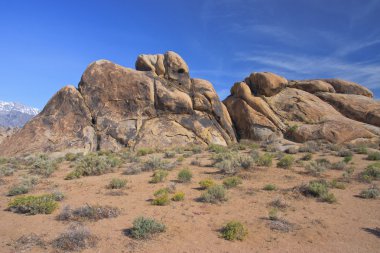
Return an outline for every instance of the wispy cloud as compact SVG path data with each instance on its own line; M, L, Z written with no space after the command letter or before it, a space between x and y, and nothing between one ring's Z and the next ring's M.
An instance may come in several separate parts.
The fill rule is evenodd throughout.
M319 78L336 77L354 81L362 84L370 88L380 88L380 64L376 63L360 62L348 62L332 57L320 57L304 55L290 54L267 52L257 52L253 54L243 53L236 54L236 60L246 62L252 65L253 70L257 66L265 66L269 72L270 71L277 72L292 78Z

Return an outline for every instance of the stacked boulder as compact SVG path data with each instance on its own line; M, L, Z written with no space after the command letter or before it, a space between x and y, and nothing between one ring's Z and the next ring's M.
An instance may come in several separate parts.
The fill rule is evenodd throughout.
M358 84L338 79L327 79L290 81L283 77L268 72L252 73L243 81L235 83L231 89L231 95L221 102L211 83L206 80L191 78L189 68L185 61L175 52L169 51L164 54L138 56L135 70L126 68L106 60L100 60L90 64L83 74L78 87L70 86L64 87L53 96L42 111L20 130L0 143L0 156L12 156L43 152L90 152L100 150L118 151L128 147L132 149L147 147L164 149L195 144L205 145L212 144L228 145L242 139L265 140L284 137L297 142L303 142L311 140L323 140L335 143L345 143L378 139L380 135L380 103L374 99L371 91Z
M0 144L0 155L16 155L40 152L84 152L100 150L109 150L118 151L124 148L132 148L149 147L162 149L195 144L207 145L212 143L226 145L236 142L235 132L227 110L216 93L211 83L205 80L190 78L188 66L178 54L170 51L162 55L140 55L136 62L136 70L126 68L105 60L99 60L89 65L82 76L78 89L72 86L65 87L55 94L45 107L42 112L25 125L20 131Z
M239 138L244 138L260 140L265 140L274 135L284 136L298 142L303 142L311 140L324 140L335 143L344 143L377 138L380 134L379 122L380 112L380 103L374 100L372 92L358 84L338 79L330 79L289 81L282 77L272 73L266 72L262 73L253 73L242 82L235 83L231 90L231 95L224 100L225 104L234 123Z

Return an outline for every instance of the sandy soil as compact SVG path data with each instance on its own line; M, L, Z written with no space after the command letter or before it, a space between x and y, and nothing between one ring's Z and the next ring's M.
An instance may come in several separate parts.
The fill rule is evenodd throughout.
M197 184L201 179L212 178L221 184L223 178L216 168L203 166L211 163L210 153L205 152L187 158L169 174L168 180L164 183L152 184L148 183L152 173L147 171L137 175L123 175L123 171L134 164L127 164L114 173L97 176L86 177L69 181L63 179L70 169L67 162L62 163L52 177L43 180L30 194L50 193L53 189L58 189L64 193L66 197L59 205L61 210L66 204L76 208L87 203L119 207L122 211L120 216L95 222L85 222L86 226L99 238L98 247L84 250L83 252L196 252L370 252L380 252L380 200L365 200L356 196L362 189L367 189L370 185L354 180L346 186L346 190L332 189L339 202L332 204L319 202L315 199L305 197L292 191L292 188L316 178L303 173L304 168L298 167L289 170L273 167L256 167L243 172L243 184L233 189L228 190L228 201L221 204L209 204L196 201L202 192ZM56 220L59 210L49 215L23 215L6 211L7 203L13 198L6 195L10 186L18 181L28 171L19 171L12 176L3 178L4 182L0 188L0 252L55 252L50 246L46 248L34 247L24 251L15 249L15 242L20 236L34 233L40 236L46 241L51 241L67 228L69 223ZM149 201L153 196L153 192L159 188L166 187L171 180L175 180L178 172L182 167L189 167L193 172L194 176L190 184L177 184L177 190L185 192L186 196L184 202L172 202L167 206L152 206ZM141 215L152 217L163 222L167 227L167 231L150 240L142 241L135 240L125 235L123 231L131 227L134 219ZM293 231L287 232L272 231L268 226L268 203L278 197L284 199L290 207L278 214L294 225ZM247 226L249 233L244 241L227 241L220 238L219 229L230 220L239 220ZM114 177L128 179L128 186L123 196L112 196L106 186ZM365 155L355 155L353 161L356 174L363 170L370 162L365 160ZM327 171L323 177L328 180L338 178L342 171ZM278 191L265 191L261 188L269 183L278 185ZM200 167L189 165L194 158L202 162ZM332 162L341 160L340 157L324 156Z

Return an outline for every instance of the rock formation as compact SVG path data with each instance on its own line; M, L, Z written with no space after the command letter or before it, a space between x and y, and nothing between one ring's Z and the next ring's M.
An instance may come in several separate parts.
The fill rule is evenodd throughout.
M286 137L298 142L320 139L336 143L345 143L360 140L378 138L380 131L380 103L372 99L373 95L368 89L358 84L338 79L331 79L288 81L284 78L274 74L266 73L253 73L242 82L237 83L232 87L230 96L226 98L224 102L234 123L238 137L260 140L264 140L274 135Z
M220 101L212 85L208 81L190 78L188 66L178 54L169 51L163 55L140 55L136 62L136 70L126 68L105 60L97 61L89 65L82 76L78 89L72 86L65 87L55 94L40 114L27 123L23 129L0 144L0 155L16 155L35 152L82 151L110 150L117 151L126 147L131 148L148 147L167 148L187 145L192 143L203 144L214 143L224 145L236 142L235 132L229 115L224 105Z
M265 140L284 137L297 142L312 140L324 140L336 143L343 143L377 139L380 135L380 103L374 100L372 92L358 84L338 79L298 80L290 80L272 73L252 73L244 81L235 83L231 89L231 95L221 102L211 83L206 80L191 78L189 68L185 61L176 53L170 51L164 54L152 55L139 55L136 61L136 70L126 68L106 60L100 60L90 64L83 74L78 89L72 86L65 87L55 94L41 112L16 133L0 143L0 156L8 156L42 152L84 152L100 150L111 150L116 151L126 148L156 147L161 149L195 144L207 145L211 143L227 145L241 139Z

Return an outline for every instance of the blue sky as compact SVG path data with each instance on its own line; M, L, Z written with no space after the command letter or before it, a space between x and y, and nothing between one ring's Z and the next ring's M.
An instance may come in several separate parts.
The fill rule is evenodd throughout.
M159 1L76 0L72 1L13 0L0 2L0 100L21 102L41 109L54 93L67 84L77 85L83 72L90 62L100 59L107 59L124 66L133 68L136 56L142 53L162 53L168 50L173 50L179 53L189 65L191 76L210 80L222 98L228 95L230 88L234 82L242 80L253 71L271 71L292 79L338 77L358 82L375 91L376 97L380 97L380 0L253 0Z

